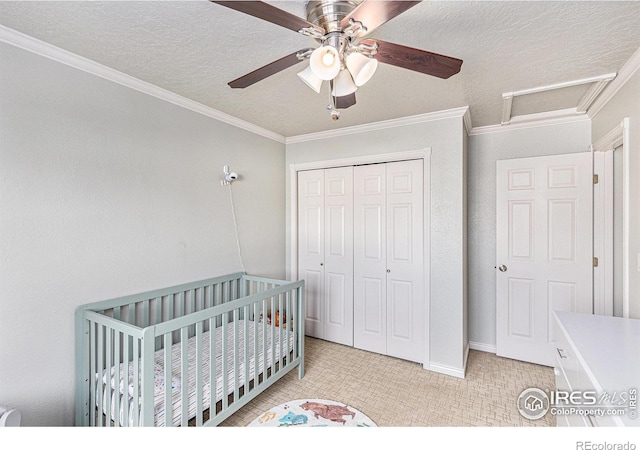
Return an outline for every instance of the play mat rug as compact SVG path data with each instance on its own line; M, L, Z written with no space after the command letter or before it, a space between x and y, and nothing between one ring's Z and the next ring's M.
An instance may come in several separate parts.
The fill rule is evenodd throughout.
M375 423L368 417L356 409L338 402L322 399L298 399L276 406L265 412L251 422L248 426L253 427L282 427L295 426L318 427L336 426L365 427L376 427Z

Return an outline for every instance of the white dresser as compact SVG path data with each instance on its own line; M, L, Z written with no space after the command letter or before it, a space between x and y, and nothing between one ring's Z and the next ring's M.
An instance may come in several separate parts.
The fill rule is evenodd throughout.
M635 401L635 409L630 409L623 415L606 415L590 414L556 415L558 426L640 426L640 420L636 417L640 410L637 394L640 389L640 320L557 311L554 314L554 334L556 357L555 370L557 391L577 392L578 402L589 403L592 398L581 398L580 393L593 397L599 396L605 393L613 397L610 402L599 403L593 406L582 406L590 410L619 404L621 396L626 397L625 406L633 407Z

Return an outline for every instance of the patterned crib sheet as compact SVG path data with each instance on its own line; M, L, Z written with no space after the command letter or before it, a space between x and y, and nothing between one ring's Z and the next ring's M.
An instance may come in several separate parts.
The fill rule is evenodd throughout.
M255 375L263 373L266 359L266 368L271 367L273 355L276 361L281 360L280 347L284 356L287 351L287 340L289 350L293 350L294 340L294 332L276 327L266 326L266 354L263 354L263 322L247 321L248 334L245 338L245 320L238 320L238 341L234 340L233 323L226 324L227 342L226 366L227 380L227 394L232 393L235 380L235 367L234 356L237 347L238 386L245 385L245 340L248 348L248 381L254 379ZM129 364L129 377L125 387L125 363L104 371L102 377L95 375L101 385L96 392L102 392L102 411L107 414L107 396L110 396L110 418L115 421L117 416L120 425L125 425L125 409L128 405L128 422L131 427L134 423L135 403L133 398L134 394L134 364L132 360ZM187 348L188 361L187 380L182 380L181 349L182 345L178 343L171 345L171 395L172 425L179 425L182 421L182 399L183 383L185 383L188 396L187 414L189 419L196 416L196 361L196 335L188 339ZM222 326L215 329L215 343L216 355L214 360L215 368L215 401L211 397L211 372L210 331L201 334L201 365L202 399L203 409L207 409L213 404L222 399L224 386L222 345ZM165 426L165 361L164 350L160 349L154 353L154 426ZM256 365L254 344L256 331L258 356ZM115 396L119 396L119 414L116 413ZM116 372L119 368L119 389L116 389ZM284 338L280 346L280 332ZM140 384L142 380L140 372L138 377ZM273 343L272 347L272 330L274 330ZM108 385L108 389L101 388Z

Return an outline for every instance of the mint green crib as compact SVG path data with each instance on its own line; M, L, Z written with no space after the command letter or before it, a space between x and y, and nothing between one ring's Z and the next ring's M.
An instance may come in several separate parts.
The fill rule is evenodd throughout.
M304 377L304 281L293 282L249 276L242 272L229 275L81 306L76 311L76 426L210 426L217 425L296 367L300 378Z

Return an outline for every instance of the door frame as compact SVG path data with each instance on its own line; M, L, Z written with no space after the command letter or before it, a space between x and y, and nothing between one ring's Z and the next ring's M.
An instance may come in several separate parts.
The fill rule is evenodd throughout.
M594 273L594 311L613 311L613 283L612 276L608 269L613 267L613 251L608 248L613 238L613 229L604 223L603 218L598 215L609 210L613 214L613 202L612 181L613 171L607 161L615 150L621 146L623 147L622 161L623 208L622 214L623 232L623 277L622 284L623 298L622 313L625 318L629 318L629 271L630 267L629 254L629 119L625 118L619 124L590 147L594 155L594 169L606 169L598 171L599 183L604 187L594 190L594 256L599 256L599 265L604 269L598 274Z
M426 147L419 150L359 156L338 159L317 161L301 163L293 163L289 165L290 218L290 234L289 239L290 249L289 280L298 280L298 171L324 169L347 166L353 166L421 159L423 163L423 224L424 241L423 256L424 265L425 321L425 351L423 367L429 370L430 358L430 337L429 333L430 327L429 321L430 315L430 182L430 167L431 147Z

